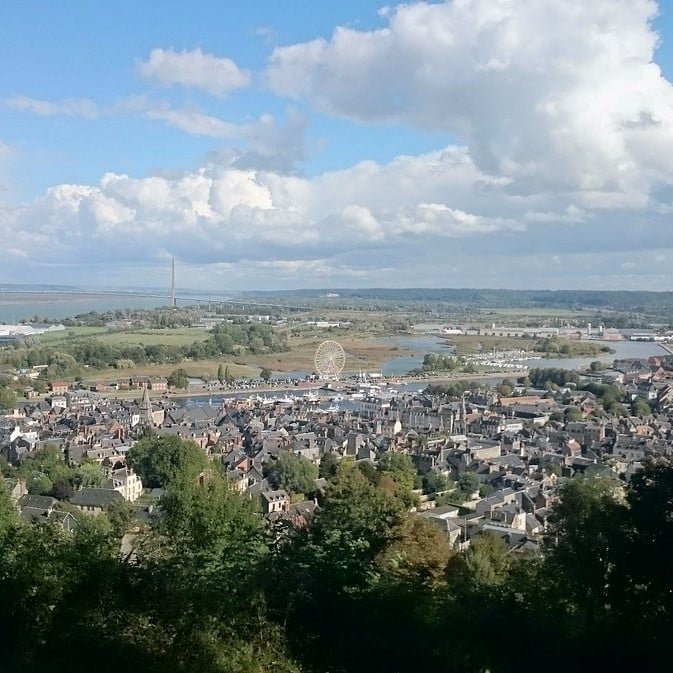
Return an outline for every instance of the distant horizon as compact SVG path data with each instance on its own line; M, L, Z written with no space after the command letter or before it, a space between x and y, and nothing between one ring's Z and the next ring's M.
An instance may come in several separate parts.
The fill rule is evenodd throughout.
M306 294L341 292L350 293L362 291L373 292L418 291L439 292L446 291L529 293L585 293L608 294L673 294L673 290L638 289L607 289L589 288L585 289L569 288L547 288L541 287L533 288L458 286L421 286L411 285L407 286L300 287L279 289L257 289L225 290L189 288L177 288L177 297L181 298L181 293L189 296L200 294L215 296L255 294ZM24 283L1 283L0 294L27 293L102 294L141 295L146 293L150 296L158 298L164 297L170 299L172 289L159 287L119 286L85 286L43 283L30 284Z

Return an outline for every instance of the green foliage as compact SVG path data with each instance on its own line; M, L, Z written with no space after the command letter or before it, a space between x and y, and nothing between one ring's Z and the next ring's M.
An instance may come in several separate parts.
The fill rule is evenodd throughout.
M512 386L505 383L501 383L497 388L497 391L500 396L504 397L508 397L512 395Z
M449 484L448 479L441 473L431 471L423 475L422 480L422 489L425 494L431 494L443 491L447 489Z
M105 477L105 474L101 466L97 463L89 459L85 459L75 468L74 477L75 483L83 487L100 487L102 484Z
M581 411L579 408L571 406L566 408L564 412L564 418L566 422L576 422L582 420L583 416Z
M261 369L260 373L260 377L263 381L267 382L271 379L272 375L272 371L265 367Z
M192 442L173 436L159 437L155 435L150 435L136 442L129 451L128 456L129 463L140 476L144 486L149 488L166 487L175 479L194 480L208 467L208 459L200 448Z
M645 399L640 397L636 397L631 404L631 412L633 416L643 417L650 416L652 412L651 408Z
M186 370L182 368L178 368L172 372L167 378L168 385L174 388L182 389L186 389L189 384L189 378Z
M507 547L502 538L491 532L487 532L478 535L472 539L465 557L465 564L468 577L470 582L477 586L492 586L501 584L507 580L510 563L510 558Z
M53 484L51 491L52 496L60 500L69 500L73 496L74 492L73 486L70 480L64 477L59 477Z
M536 387L543 387L548 383L554 384L558 386L564 386L570 383L578 384L580 380L579 373L570 370L555 368L534 368L529 371L528 377L532 385Z
M422 367L423 371L453 371L459 369L463 362L459 359L450 355L430 353L424 356Z
M610 412L621 411L622 409L620 404L624 398L624 391L619 387L608 384L585 383L581 387L581 389L594 394L600 401L606 411Z
M406 454L391 452L387 452L378 460L378 470L381 474L390 476L400 488L409 491L413 489L416 474L416 470L410 457Z
M388 573L392 581L405 583L414 586L442 588L449 563L454 555L446 536L441 530L426 519L414 516L406 518L396 530L394 539L379 556L378 562L383 568L383 572Z
M178 572L186 574L183 579L191 591L202 595L203 599L218 605L218 610L223 610L238 593L255 592L254 587L245 586L253 577L266 552L266 534L261 517L253 510L251 502L230 489L225 480L213 474L202 487L192 480L177 479L171 483L161 501L163 516L157 529L158 537L149 557L161 564L175 565Z
M466 391L470 390L472 382L462 381L454 381L456 382L444 383L432 383L428 385L427 391L429 394L442 395L446 395L453 398L460 398Z
M537 341L534 346L533 350L561 357L577 357L596 356L600 354L613 352L608 346L594 342L586 341L572 341L555 337L551 337Z
M412 492L416 484L417 472L409 455L392 452L387 452L379 459L377 469L380 475L378 485L382 488L393 494L399 499L406 509L410 509L418 504L418 496Z
M364 554L362 571L366 569L366 563L373 560L392 538L395 526L400 525L404 519L404 508L395 497L371 483L352 464L341 462L339 466L335 482L329 485L326 498L312 530L316 538L325 542L327 546L350 556L350 562L359 565L357 554L352 555L359 548ZM353 569L359 576L360 571Z
M326 453L320 458L319 473L319 477L324 478L329 480L335 477L337 473L337 468L339 460L333 453Z
M312 493L315 489L315 480L318 476L318 468L309 460L303 457L287 452L283 452L273 465L271 476L272 480L277 484L279 488L283 488L291 494L301 493L306 494Z
M0 541L3 534L11 525L17 521L17 512L13 504L9 493L5 487L1 479L0 482Z
M51 346L47 344L34 346L27 344L9 348L0 349L0 363L20 368L38 365L48 365L48 376L82 376L84 366L99 369L118 366L130 362L136 365L161 364L177 364L186 360L211 359L245 350L255 353L277 352L287 350L287 345L280 333L271 325L241 323L221 324L215 327L208 338L186 345L146 344L127 343L111 344L92 337L81 337ZM104 325L104 317L97 314L88 318L96 324ZM191 316L184 321L188 324L195 316ZM157 326L164 326L160 317Z
M465 496L469 496L476 492L479 488L480 483L478 477L474 474L470 472L463 472L459 477L457 481L457 487Z
M0 650L3 654L0 668L21 673L59 673L66 670L78 673L89 671L93 660L102 671L141 670L153 673L225 673L262 673L271 669L284 673L297 673L298 669L285 654L282 629L267 620L258 577L269 545L261 517L253 512L249 502L228 491L220 480L201 488L187 482L181 492L175 481L165 499L166 516L158 529L152 530L137 548L137 558L130 564L119 558L119 540L106 517L81 517L75 535L65 534L52 525L29 525L13 522L4 528L0 514Z
M49 495L51 492L53 487L53 483L49 477L45 473L36 471L30 474L26 480L28 492L31 494L40 495Z
M406 467L393 461L373 480L354 462L341 460L310 527L269 526L249 500L238 495L215 473L200 486L188 469L178 469L161 501L162 517L135 538L133 558L119 556L119 536L125 530L110 517L81 517L75 534L65 533L53 524L23 524L0 482L0 668L15 673L85 673L94 661L102 671L141 670L150 673L290 673L332 671L347 673L410 673L436 671L516 673L522 661L511 653L512 624L534 642L536 655L550 673L574 671L666 670L671 656L670 632L673 627L673 579L669 570L673 546L673 466L666 460L647 461L629 485L603 478L571 479L562 487L540 557L513 552L502 536L474 534L466 551L451 551L445 532L422 516L408 513L399 497L388 489L397 472L406 473Z
M6 387L0 387L0 410L5 410L14 408L16 404L17 400L17 396L15 392L11 389Z
M116 536L120 538L127 532L135 521L135 515L132 506L125 500L116 500L108 506L106 513L108 519Z
M567 596L593 612L602 609L607 599L606 588L610 585L614 564L613 552L616 548L613 544L613 539L626 519L626 514L622 499L622 488L618 482L604 479L588 478L571 480L563 486L559 504L555 507L548 536L549 553L548 562L556 577L563 579L563 590Z

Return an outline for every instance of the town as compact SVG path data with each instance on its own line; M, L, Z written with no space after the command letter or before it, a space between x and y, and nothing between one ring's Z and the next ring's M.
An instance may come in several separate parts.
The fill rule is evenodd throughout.
M136 523L129 527L126 543L150 516L159 512L163 484L151 484L131 461L134 445L149 433L160 442L173 437L193 443L237 492L250 499L270 520L281 518L299 526L308 526L337 463L346 460L374 471L379 464L395 464L403 473L411 511L438 526L455 549L466 549L474 537L486 531L501 537L513 551L537 550L560 485L575 475L600 475L627 482L649 455L669 455L672 447L669 413L673 405L673 358L663 355L644 359L615 361L612 367L581 373L539 367L517 381L505 380L495 387L477 381L432 382L424 388L378 378L314 383L301 389L274 381L280 393L230 392L216 403L209 397L170 398L165 377L130 377L124 387L137 391L134 397L115 398L97 389L79 389L64 381L52 381L46 394L18 401L1 417L0 450L6 485L24 520L56 521L68 531L76 526L80 514L102 513L124 500Z

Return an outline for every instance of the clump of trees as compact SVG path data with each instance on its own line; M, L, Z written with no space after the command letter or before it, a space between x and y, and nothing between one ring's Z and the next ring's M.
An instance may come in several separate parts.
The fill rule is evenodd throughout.
M76 466L69 465L64 459L60 448L53 446L45 446L24 459L16 466L9 465L5 460L0 467L3 476L25 479L29 493L39 495L51 495L61 500L68 500L76 488L83 487L100 487L104 480L105 474L101 466L93 461L86 459Z
M459 370L463 364L462 360L451 355L443 354L429 353L424 356L422 367L422 371L452 371Z
M573 384L577 385L580 381L580 375L575 371L558 368L534 368L529 371L527 378L532 386L542 388L546 386L552 385L561 387L569 384Z
M541 339L535 343L533 350L537 352L541 352L562 357L576 357L595 356L614 352L609 346L589 341L572 341L555 337Z
M271 484L277 488L285 489L290 494L301 494L308 495L316 491L315 481L318 477L318 469L313 462L301 456L284 451L273 464L267 475Z
M470 390L477 390L481 388L480 384L475 381L452 381L454 382L434 383L430 383L426 390L427 393L433 395L445 395L454 398L459 398L466 392Z
M160 437L148 430L145 436L135 443L128 453L128 463L140 477L144 485L149 488L164 488L168 486L177 478L194 480L208 468L208 460L204 452L193 442L183 440L175 436Z

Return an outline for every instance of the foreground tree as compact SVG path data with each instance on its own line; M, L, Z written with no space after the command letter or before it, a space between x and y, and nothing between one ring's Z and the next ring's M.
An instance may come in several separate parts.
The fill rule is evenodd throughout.
M293 494L301 493L306 494L312 493L315 489L315 480L318 476L318 468L309 460L303 457L287 452L283 452L278 458L272 468L271 477L278 487L282 488Z
M127 455L129 463L140 476L145 486L149 488L166 487L178 476L185 480L195 480L208 466L208 460L204 453L195 443L172 436L162 437L151 434L136 442Z

